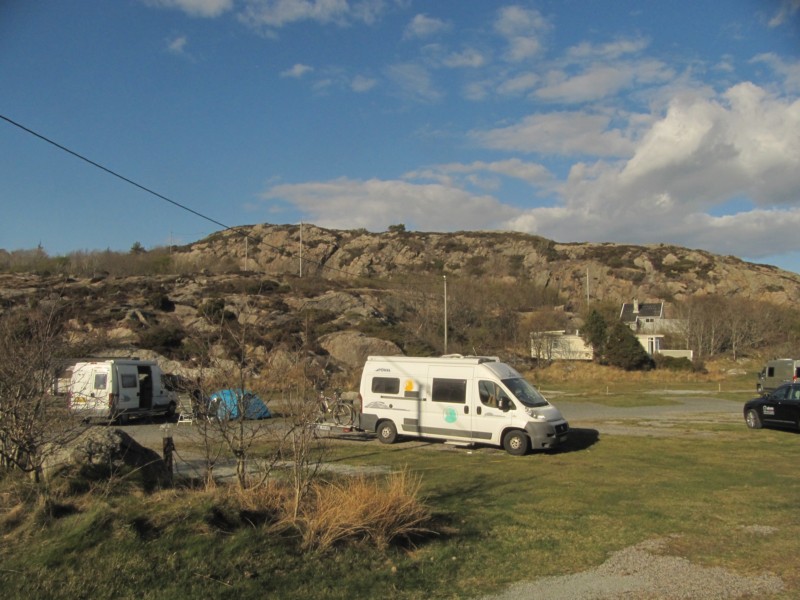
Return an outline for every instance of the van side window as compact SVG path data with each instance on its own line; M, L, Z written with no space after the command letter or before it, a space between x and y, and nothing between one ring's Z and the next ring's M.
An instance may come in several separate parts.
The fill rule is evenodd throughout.
M432 385L432 402L466 403L466 389L467 381L462 379L448 379L434 378Z
M479 381L479 396L482 404L488 407L497 408L498 406L498 395L499 397L497 386L494 382L483 380Z
M95 373L94 382L94 389L98 389L103 390L107 389L107 377L108 377L107 373Z
M372 378L371 390L373 393L386 394L398 394L400 389L400 382L399 378L377 377Z
M121 379L121 386L124 388L136 388L138 383L138 379L137 375L133 374L122 374Z
M774 367L768 367L767 370L767 376L770 377L774 377Z

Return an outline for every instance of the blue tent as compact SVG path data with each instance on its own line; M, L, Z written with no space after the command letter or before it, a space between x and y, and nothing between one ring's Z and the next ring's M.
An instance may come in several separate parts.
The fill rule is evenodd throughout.
M209 399L209 414L222 420L239 418L239 412L241 407L245 419L263 419L272 417L272 413L263 401L255 394L247 390L235 389L225 389L213 393Z

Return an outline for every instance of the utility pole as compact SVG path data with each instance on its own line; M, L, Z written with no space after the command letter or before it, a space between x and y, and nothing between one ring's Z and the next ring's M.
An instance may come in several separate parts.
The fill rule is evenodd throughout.
M586 288L587 308L589 307L590 301L589 279L589 268L587 265L586 274Z
M445 356L447 354L448 338L448 329L447 306L447 288L446 275L443 275L444 287L444 352Z
M299 263L300 261L299 268L299 277L302 278L303 272L303 223L301 220L300 227L300 244Z

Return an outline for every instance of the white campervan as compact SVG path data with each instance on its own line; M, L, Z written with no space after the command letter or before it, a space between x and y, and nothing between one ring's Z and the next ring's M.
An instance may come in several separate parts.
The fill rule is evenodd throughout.
M108 359L75 363L73 368L69 388L69 408L82 418L123 419L134 416L165 415L170 418L176 412L177 400L175 393L165 388L161 370L156 362L136 359Z
M372 356L367 359L363 370L360 387L361 412L359 416L359 427L364 430L375 431L380 442L393 443L398 435L442 439L455 442L491 444L504 447L510 454L523 455L530 449L546 449L555 447L566 440L569 426L559 411L514 369L497 358L450 355L436 358L418 358L399 356Z

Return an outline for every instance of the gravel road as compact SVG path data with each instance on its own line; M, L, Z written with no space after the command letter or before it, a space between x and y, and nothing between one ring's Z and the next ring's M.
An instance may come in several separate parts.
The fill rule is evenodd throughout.
M533 600L543 598L551 600L722 600L742 598L766 599L785 590L782 581L774 575L769 573L748 577L723 568L697 566L684 558L662 554L666 540L655 539L615 552L600 566L577 574L542 578L529 582L516 583L500 595L485 596L482 600Z

